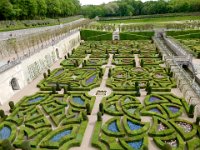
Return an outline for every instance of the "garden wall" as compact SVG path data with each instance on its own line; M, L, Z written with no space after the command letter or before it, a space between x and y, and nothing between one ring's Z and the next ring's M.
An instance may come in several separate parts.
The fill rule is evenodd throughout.
M0 74L0 104L2 104L9 100L13 95L19 91L36 78L42 73L49 68L58 60L63 57L66 53L71 53L72 49L77 47L80 43L80 33L81 32L77 31L67 37L54 45L44 49L24 60L19 64L12 68Z

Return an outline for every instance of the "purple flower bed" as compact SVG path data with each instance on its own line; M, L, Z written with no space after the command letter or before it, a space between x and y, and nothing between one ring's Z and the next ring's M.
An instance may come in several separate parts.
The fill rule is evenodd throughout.
M161 114L161 111L159 109L155 108L154 108L149 111L159 113Z
M94 82L94 80L96 77L96 75L91 76L89 79L86 80L86 84L90 84Z
M40 96L38 97L37 97L28 101L28 103L35 103L40 101L44 98Z
M0 131L0 140L8 139L10 137L11 133L11 129L8 127L7 126L3 127Z
M152 96L153 97L150 97L149 101L151 102L160 101L158 100L162 100L156 97Z
M61 132L57 134L54 136L53 137L50 141L55 142L59 141L60 139L67 135L71 134L71 131L73 130L67 130L62 132Z
M113 132L119 132L116 121L115 121L111 123L110 123L108 127L108 131L109 130Z
M63 73L64 72L63 68L62 70L60 70L57 72L56 72L54 76L57 76Z
M143 125L140 125L136 124L129 120L127 122L130 129L133 130L138 130L143 127L141 126Z
M129 145L130 146L135 150L139 150L142 146L143 144L143 140L141 140L137 141L127 142Z
M74 97L73 98L73 102L76 103L80 105L84 105L84 101L81 97L77 96L76 96Z
M137 108L132 108L128 109L128 112L132 114L134 114L134 113L136 109Z
M168 108L171 112L176 113L179 111L179 108L174 106L169 106Z

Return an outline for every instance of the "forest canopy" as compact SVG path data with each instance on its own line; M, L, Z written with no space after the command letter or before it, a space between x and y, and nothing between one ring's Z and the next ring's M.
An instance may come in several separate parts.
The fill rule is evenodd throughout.
M34 19L51 18L66 17L81 14L94 19L95 16L107 17L114 16L130 16L141 15L162 14L169 13L190 12L200 12L200 0L164 0L152 1L142 2L139 0L119 0L111 2L107 4L97 5L91 5L81 6L79 0L0 0L0 20L15 20Z
M92 5L82 6L81 13L86 16L93 18L96 16L106 17L117 16L130 16L143 15L160 14L171 13L190 12L200 12L200 0L166 0L150 1L142 2L138 0L120 0L112 2L111 2L107 4L104 4L96 6Z
M76 15L80 12L80 8L81 8L79 0L0 0L0 19L2 20L9 19L13 20L14 19L24 20L25 19L39 19L47 17L51 18L60 17L64 17Z

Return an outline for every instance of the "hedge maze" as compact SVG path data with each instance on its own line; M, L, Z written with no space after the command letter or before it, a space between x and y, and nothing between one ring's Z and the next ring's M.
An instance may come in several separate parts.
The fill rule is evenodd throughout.
M150 145L154 144L157 149L190 150L195 150L200 149L200 129L199 124L188 118L192 116L192 109L183 98L178 97L171 93L171 89L176 88L176 83L170 70L164 64L153 43L149 40L139 40L135 41L89 41L81 44L81 46L66 56L61 63L61 67L54 70L48 70L44 75L44 79L38 83L39 92L31 96L27 96L20 100L10 111L10 115L1 118L0 131L0 149L5 149L3 144L5 139L9 140L11 145L17 148L23 148L24 141L27 141L32 149L59 149L64 150L81 145L87 126L90 122L91 116L97 97L88 94L91 90L100 86L103 80L103 75L108 72L108 77L106 80L106 87L111 88L113 92L108 96L102 96L92 136L87 138L93 147L104 150L119 150L126 149L134 150L151 149ZM106 66L110 60L113 67Z

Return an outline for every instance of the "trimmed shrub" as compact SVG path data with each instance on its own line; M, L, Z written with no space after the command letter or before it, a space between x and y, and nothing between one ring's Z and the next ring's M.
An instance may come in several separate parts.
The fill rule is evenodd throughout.
M21 146L22 150L31 150L31 147L29 141L24 141L22 144L22 148Z
M12 112L13 111L15 106L14 107L14 103L15 102L11 101L9 103L10 108L10 112Z
M71 56L69 55L71 54L67 53L68 58Z
M200 119L200 117L197 117L196 120L196 124L199 125Z
M104 108L103 103L100 103L99 106L99 110L102 114L103 116L104 112Z
M0 116L1 118L5 118L5 114L4 110L0 110Z
M69 83L67 88L69 92L71 89L71 84Z
M56 84L56 91L60 91L61 89L61 88L58 82Z
M48 72L48 76L50 76L51 72L51 70L49 69L46 71Z
M172 150L172 148L169 144L165 144L163 147L163 150Z
M148 150L148 147L145 145L143 148L143 150Z
M86 105L87 115L90 115L91 111L90 113L90 104L88 102Z
M88 120L88 119L87 115L85 111L84 112L83 110L82 115L83 120Z
M97 114L97 121L102 121L102 114L103 113L99 112Z
M8 139L4 139L6 140L3 140L2 145L3 150L14 150L14 148L11 144L11 143Z
M144 61L145 60L141 59L140 64L141 67L145 66L144 65Z
M14 102L12 101L9 102L10 109L14 109Z
M133 67L136 67L136 63L134 59L133 62Z
M195 105L190 105L189 110L188 116L189 118L193 118L194 116Z
M64 87L64 94L67 94L67 87Z
M45 73L43 73L44 78L47 78L47 74Z
M152 87L150 85L147 89L147 95L150 95L152 92Z
M67 59L67 56L65 54L64 58Z
M197 57L198 58L200 58L200 52L198 52Z
M99 78L102 78L103 75L102 72L99 72Z
M56 89L56 87L52 87L52 94L57 94Z
M108 76L110 78L112 76L111 69L109 69Z
M137 80L135 83L135 88L139 87L139 82Z

